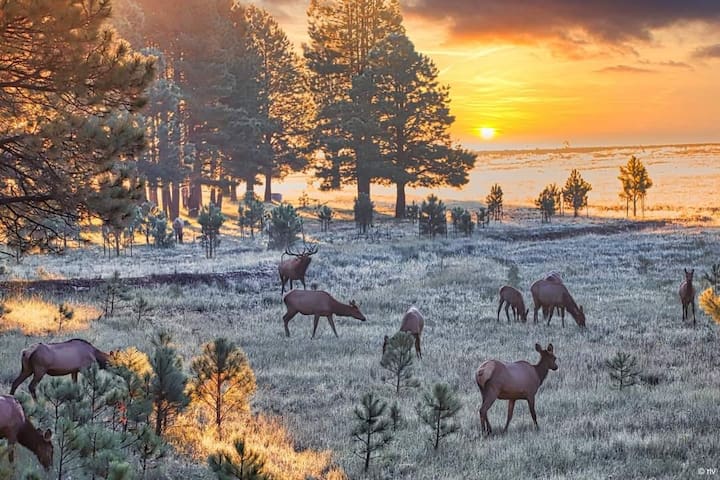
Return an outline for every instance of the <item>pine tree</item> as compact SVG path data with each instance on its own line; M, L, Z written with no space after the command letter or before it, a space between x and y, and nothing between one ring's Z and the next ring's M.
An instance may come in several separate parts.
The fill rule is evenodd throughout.
M204 345L202 355L193 359L191 366L193 377L190 382L190 394L192 399L212 411L217 432L218 440L223 440L223 422L231 415L247 412L249 408L249 400L256 387L254 375L246 355L240 348L225 338L218 338L213 341Z
M455 393L451 391L449 386L445 384L436 384L431 392L426 392L423 397L423 402L417 405L417 411L422 421L430 427L433 431L433 436L432 438L434 449L438 449L439 445L441 439L453 433L457 432L460 428L459 424L454 421L454 418L462 406Z
M0 4L0 86L0 178L14 180L0 182L0 227L6 235L16 236L19 232L14 226L33 223L35 231L49 231L56 237L52 226L44 221L50 217L77 220L82 214L93 213L89 200L103 184L103 177L117 174L119 162L138 154L145 143L136 112L145 102L143 93L154 77L153 61L131 51L127 43L120 41L105 26L111 12L110 1L60 0L51 2L4 2ZM64 54L57 55L59 45Z
M352 435L356 442L360 443L360 450L355 453L364 460L364 470L367 471L371 460L376 452L385 448L392 439L391 420L385 416L387 407L387 403L378 398L377 399L371 391L363 396L360 406L354 408L354 412L356 419L356 424L352 431Z
M396 184L396 199L395 218L404 217L406 205L405 187L436 187L447 185L458 187L468 183L468 173L474 166L476 155L469 151L451 147L449 129L455 120L449 109L449 88L438 84L438 70L430 58L417 52L412 42L404 33L392 33L377 44L369 54L369 67L361 76L368 78L366 82L355 82L353 88L368 87L371 106L370 113L376 120L378 127L378 140L383 163L380 168L383 173L381 183Z
M298 171L306 167L307 137L309 132L311 117L314 113L306 76L303 70L300 58L295 53L287 37L273 17L264 10L249 4L245 9L250 46L259 59L258 76L260 104L260 114L265 120L261 138L262 145L269 147L261 150L268 154L261 159L261 173L264 177L265 188L264 201L270 203L272 190L271 186L273 178L282 178L292 171Z
M269 248L284 249L293 244L298 239L298 234L302 231L303 225L302 220L293 206L285 203L279 205L271 210L268 226Z
M716 323L720 324L720 293L716 293L712 288L707 288L699 297L699 305Z
M494 184L491 188L490 194L486 197L486 201L488 213L489 218L493 218L496 222L497 221L501 220L503 216L503 193L502 189L499 184Z
M74 316L75 311L64 302L58 305L58 316L56 317L56 321L58 324L58 333L62 331L62 327L65 322L71 320Z
M620 197L626 200L626 207L631 201L633 206L633 216L637 216L637 203L640 199L642 208L644 215L644 200L647 194L647 190L653 186L653 184L643 163L633 155L625 166L620 166L620 176L617 178L621 181L622 187L622 191Z
M446 208L443 202L435 195L431 194L422 203L420 207L419 218L419 231L420 235L431 235L433 238L437 235L447 235L447 223Z
M381 366L392 374L390 380L394 385L396 389L396 394L399 394L401 387L415 387L419 386L419 381L413 377L413 368L415 355L414 350L415 340L412 334L404 332L398 332L394 335L386 340L386 348L381 361Z
M561 194L556 184L553 183L545 187L536 200L535 203L542 215L542 222L551 222L551 217L555 215L556 209L559 204Z
M562 192L563 199L566 204L573 208L574 216L577 217L580 209L587 206L587 193L592 190L591 185L583 179L578 170L573 169L568 179Z
M610 376L613 381L617 382L616 388L620 390L629 386L635 385L636 379L640 372L637 368L637 360L635 356L623 352L619 352L611 359L606 361L606 365L610 371Z
M254 230L262 231L265 212L264 204L250 192L247 192L244 199L240 204L238 210L241 229L249 228L251 236L254 238Z
M135 323L138 328L141 322L142 318L152 312L153 308L147 300L146 298L140 295L135 300L133 307L133 313L135 317Z
M229 454L222 452L211 455L208 460L209 467L216 475L219 480L271 480L271 476L263 472L264 462L258 455L249 451L242 439L236 439L234 443L234 454Z
M115 270L110 278L104 281L102 290L104 297L103 303L104 307L103 313L107 316L113 316L115 306L118 299L123 299L127 290L120 276L119 271Z
M206 258L213 258L215 254L216 249L219 244L220 229L226 218L219 207L211 203L206 207L202 208L198 217L198 222L201 226L202 236L206 254Z
M377 157L373 157L373 141L367 134L377 132L375 124L366 122L373 118L362 113L369 105L367 96L356 97L354 102L348 103L354 78L360 75L368 68L371 50L390 33L403 33L398 1L394 0L311 0L308 10L308 35L311 41L304 48L304 56L311 72L310 87L317 106L313 145L323 152L317 173L322 182L321 187L325 189L338 189L344 184L350 182L357 183L357 193L370 195L370 183L377 175ZM356 108L349 108L354 103Z
M155 434L161 437L168 426L172 423L174 416L186 408L189 403L189 399L185 392L188 379L182 370L182 362L171 343L171 339L167 333L161 333L153 341L155 350L150 360L152 374L149 384L149 393L152 399L155 422Z

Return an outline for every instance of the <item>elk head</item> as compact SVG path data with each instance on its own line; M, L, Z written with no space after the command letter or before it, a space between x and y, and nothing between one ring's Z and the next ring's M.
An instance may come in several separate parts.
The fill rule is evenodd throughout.
M41 464L47 471L52 466L53 460L53 445L51 441L52 431L49 429L44 432L37 428L35 432L35 437L33 440L33 450Z
M580 327L585 327L586 323L586 318L582 305L580 305L579 308L577 316L575 319L577 323Z
M520 318L523 322L527 322L527 316L529 312L529 309L526 309L524 312L522 311L519 312Z
M694 269L692 269L689 271L686 269L684 269L685 276L685 280L687 284L691 284L693 279L694 273Z
M302 252L298 252L294 251L289 247L287 247L284 253L287 255L296 257L297 261L309 264L311 259L310 257L318 252L318 245L316 244L309 246L309 248L307 244L304 244Z
M541 354L541 359L540 363L545 363L549 369L554 371L558 369L556 358L554 354L554 350L553 345L549 342L547 349L543 350L540 344L536 343L535 346L536 351Z
M349 305L351 308L352 312L351 314L353 317L362 321L366 321L365 317L361 312L355 300L350 300Z

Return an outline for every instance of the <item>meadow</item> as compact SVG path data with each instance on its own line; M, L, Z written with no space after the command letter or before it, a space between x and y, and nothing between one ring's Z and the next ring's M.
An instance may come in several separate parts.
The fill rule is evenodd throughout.
M222 335L238 343L248 355L259 385L251 406L284 427L296 450L326 452L316 479L339 467L348 478L444 479L489 478L696 478L698 468L718 468L720 403L717 326L698 309L697 326L682 322L677 290L685 267L696 267L697 277L720 257L718 228L706 222L654 224L628 232L582 234L587 225L628 225L615 219L557 217L551 226L541 226L534 211L510 208L508 221L477 231L472 237L418 238L415 225L382 219L379 223L394 226L395 236L374 241L357 238L351 222L336 222L328 233L319 232L315 221L306 221L308 238L321 244L308 272L308 282L344 301L355 299L368 320L337 319L338 339L322 318L316 339L310 340L311 318L299 315L290 322L291 337L286 339L282 326L283 307L275 267L280 252L266 250L263 240L225 236L216 260L206 261L198 244L185 244L166 251L142 246L131 257L103 258L97 248L69 251L65 256L31 256L20 265L6 264L5 278L44 278L107 277L116 269L125 277L156 273L246 271L245 278L211 285L154 285L131 293L147 297L154 311L137 327L127 303L114 316L72 326L78 330L41 334L14 322L0 337L0 379L6 392L19 367L19 351L29 343L80 336L107 350L133 346L149 352L152 331L168 329L187 364L205 342ZM481 397L473 377L481 361L489 359L538 361L534 343L554 343L559 369L549 373L537 396L539 431L535 431L525 402L518 402L509 432L502 434L507 402L497 401L489 415L496 433L487 438L481 434L478 413ZM561 273L568 288L587 314L587 329L579 329L569 317L563 329L555 316L551 324L496 321L497 290L515 279L529 304L529 284L552 269ZM374 391L391 403L397 398L406 422L365 478L350 435L354 407L367 391ZM422 360L416 363L415 374L423 386L396 394L380 364L383 335L395 333L407 307L415 304L426 317ZM458 417L462 429L433 451L429 429L420 422L414 408L424 390L439 382L449 383L464 405ZM618 351L636 355L642 373L638 385L622 390L613 389L605 362ZM167 461L168 478L212 478L206 467L178 454ZM48 302L66 301L100 309L100 293L93 289L54 295L35 293ZM568 232L563 238L546 240L541 233L558 230ZM34 460L22 451L24 462Z

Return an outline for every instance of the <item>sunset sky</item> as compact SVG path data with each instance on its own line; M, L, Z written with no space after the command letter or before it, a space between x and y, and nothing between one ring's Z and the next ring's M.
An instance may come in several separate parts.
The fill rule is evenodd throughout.
M401 0L405 25L418 50L430 56L441 71L440 80L451 87L452 111L456 118L452 134L467 147L484 149L548 147L604 145L720 142L720 0L468 0ZM271 11L297 46L306 41L307 0L263 0L255 3Z

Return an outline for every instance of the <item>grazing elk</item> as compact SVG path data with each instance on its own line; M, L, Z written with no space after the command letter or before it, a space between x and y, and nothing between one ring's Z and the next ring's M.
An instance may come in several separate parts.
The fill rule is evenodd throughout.
M179 244L183 244L183 239L184 221L180 217L176 217L172 223L173 232L174 230L175 239Z
M9 454L9 461L14 463L15 444L19 443L34 453L44 468L48 471L53 461L53 446L51 440L52 433L49 429L44 432L34 427L30 420L26 417L22 405L11 395L0 395L0 438L6 438L10 447Z
M416 307L411 306L404 315L402 321L399 331L408 333L414 336L415 340L416 357L422 358L421 347L421 336L424 326L424 319L422 315ZM383 354L386 352L387 344L390 338L385 334L383 345Z
M327 292L315 290L293 290L284 296L283 300L288 311L283 315L284 327L286 336L290 336L288 325L289 321L297 314L310 315L314 316L312 338L314 338L320 317L323 316L327 317L330 325L336 337L338 337L332 315L353 317L362 321L367 320L361 312L357 304L352 299L347 305L337 301Z
M311 261L311 256L318 252L318 245L309 247L305 246L302 253L294 252L288 247L283 255L290 255L296 257L285 260L281 260L278 269L281 282L281 294L284 294L284 288L289 279L291 291L293 288L293 280L299 280L302 284L304 289L306 288L305 281L305 277L306 271Z
M72 339L64 342L54 343L40 343L34 344L23 350L21 354L21 371L19 375L13 382L10 393L14 394L16 390L29 376L34 375L29 387L32 397L36 400L36 386L44 375L59 376L71 374L73 381L77 382L78 371L88 367L96 361L101 369L105 369L112 355L101 351L87 341L80 339Z
M692 305L693 325L696 325L695 308L695 290L692 283L694 274L694 269L688 270L684 268L685 279L681 284L679 290L679 294L682 305L683 313L683 321L689 320L689 314L688 310L690 305Z
M510 319L508 310L512 307L513 314L516 321L519 319L527 323L527 315L530 309L526 309L522 295L518 290L511 286L506 285L500 288L499 293L500 298L497 313L497 321L500 322L500 312L504 303L505 307L505 312L509 323Z
M541 279L532 284L531 289L534 305L534 322L537 323L538 317L538 311L541 307L549 325L552 318L555 307L560 307L562 325L564 328L564 314L566 309L569 312L579 326L584 328L586 319L582 306L578 306L563 283L555 280Z
M541 356L540 361L535 365L522 361L507 363L496 360L489 360L482 363L476 374L476 382L481 392L482 398L482 405L480 409L481 430L488 435L493 432L487 415L490 408L497 399L508 400L508 412L505 427L506 432L512 418L516 400L526 400L535 426L539 428L537 421L535 407L535 395L547 376L548 370L558 370L552 343L544 351L540 345L536 343L535 348Z

